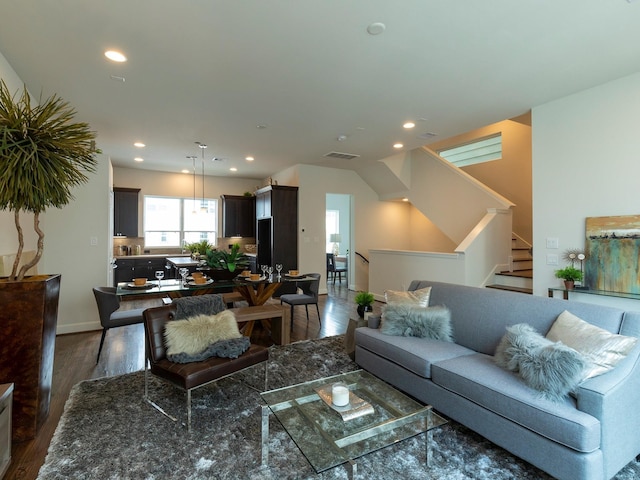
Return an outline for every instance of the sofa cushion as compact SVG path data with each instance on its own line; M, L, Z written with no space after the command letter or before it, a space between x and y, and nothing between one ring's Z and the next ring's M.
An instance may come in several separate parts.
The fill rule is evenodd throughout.
M638 340L636 337L630 337L611 333L603 329L586 322L575 315L565 310L558 317L547 334L549 340L563 343L583 354L589 360L590 366L584 377L589 378L600 375L614 368L635 346Z
M363 327L355 330L356 345L373 352L378 355L403 367L417 375L426 378L431 378L431 366L433 362L462 355L469 355L475 352L454 343L411 337L390 336L384 334L378 329Z
M559 403L543 398L514 373L497 366L491 356L477 353L472 355L460 356L432 363L431 372L433 382L489 410L534 432L579 452L591 452L600 449L600 422L594 417L578 410L573 399L567 396Z
M442 306L426 307L404 303L392 303L383 306L384 318L380 327L381 332L387 335L410 336L445 341L453 341L450 312L447 308Z
M508 328L497 348L494 358L496 364L511 371L517 372L527 385L537 390L544 396L552 400L557 401L575 389L583 379L584 372L588 364L585 358L577 351L559 342L555 343L547 339L527 324L518 324Z

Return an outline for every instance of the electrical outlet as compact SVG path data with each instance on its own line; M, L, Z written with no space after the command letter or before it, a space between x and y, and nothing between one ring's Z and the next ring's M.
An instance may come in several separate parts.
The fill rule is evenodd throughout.
M93 246L97 246L98 244L98 238L94 236L90 237L90 245Z

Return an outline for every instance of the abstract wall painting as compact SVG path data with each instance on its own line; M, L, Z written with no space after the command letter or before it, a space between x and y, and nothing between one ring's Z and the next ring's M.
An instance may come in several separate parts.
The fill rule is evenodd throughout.
M624 216L592 217L586 217L585 271L585 283L590 289L616 292L640 294L640 215Z

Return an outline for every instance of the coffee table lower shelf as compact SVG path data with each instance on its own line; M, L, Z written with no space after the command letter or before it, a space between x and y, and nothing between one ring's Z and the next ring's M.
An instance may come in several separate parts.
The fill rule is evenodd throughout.
M317 473L345 464L351 480L357 476L357 458L411 437L425 433L425 463L429 465L432 430L447 421L433 411L431 406L425 406L365 371L359 370L343 374L303 383L262 393L262 399L267 403L262 408L262 467L268 467L269 418L273 413ZM346 421L319 397L316 388L343 381L352 392L372 405L375 413Z

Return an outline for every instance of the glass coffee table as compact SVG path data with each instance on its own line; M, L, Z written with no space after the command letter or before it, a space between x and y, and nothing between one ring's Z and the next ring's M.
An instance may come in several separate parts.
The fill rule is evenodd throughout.
M431 430L447 422L429 407L425 406L364 370L351 372L265 392L260 395L266 403L262 408L262 467L268 466L269 416L274 414L317 473L344 464L352 480L357 474L356 458L425 432L425 460L428 466L430 456ZM331 385L341 382L348 386L351 402L347 407L335 408L326 394L331 391ZM354 398L363 400L372 407L372 412L344 421L343 416L348 417L350 404L354 404Z

